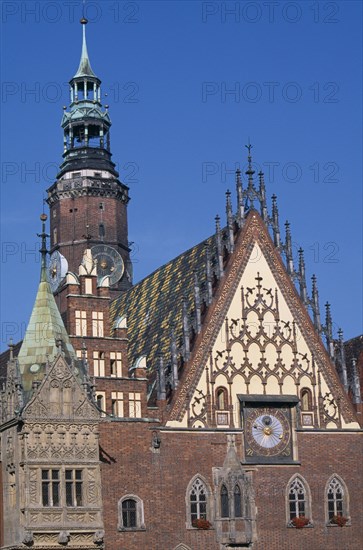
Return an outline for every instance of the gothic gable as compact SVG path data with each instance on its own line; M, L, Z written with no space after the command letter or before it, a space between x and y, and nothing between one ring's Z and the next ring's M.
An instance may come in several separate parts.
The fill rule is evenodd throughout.
M239 395L276 396L292 396L300 401L302 388L307 392L304 401L306 426L324 428L357 427L355 415L322 342L316 333L307 311L294 287L261 219L256 212L251 212L239 237L223 281L208 315L174 399L169 419L169 425L183 424L196 427L217 426L240 427L239 408Z
M28 419L41 418L43 421L48 419L65 420L97 420L99 417L99 413L88 397L86 392L80 385L77 379L77 373L75 368L69 366L62 355L60 354L55 360L33 397L24 409L22 417Z

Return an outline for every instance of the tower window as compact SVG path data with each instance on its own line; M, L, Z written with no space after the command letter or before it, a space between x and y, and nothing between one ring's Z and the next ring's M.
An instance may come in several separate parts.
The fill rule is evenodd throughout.
M129 417L132 418L141 417L141 397L140 393L135 393L131 392L130 394L129 392Z
M101 409L101 411L105 411L106 410L106 406L105 402L106 402L105 396L105 392L97 392L96 395L96 402L99 409ZM105 412L102 412L101 415L103 417L105 416Z
M92 312L92 335L95 337L103 337L104 335L104 329L103 312Z
M104 210L105 208L104 203L102 202L100 203L99 204L99 208L100 210ZM100 176L101 176L100 172L99 175ZM95 174L96 176L96 173Z
M121 392L113 392L111 393L112 405L112 415L116 417L123 417L124 415L123 400L123 393Z
M75 310L75 328L76 336L87 336L87 318L86 311Z
M99 226L99 237L103 238L104 236L105 238L105 227L103 223L100 223Z
M53 245L57 244L58 241L57 228L54 228L53 233Z
M104 352L94 351L93 354L93 366L94 376L97 377L104 377L105 375L105 356Z
M111 352L110 355L110 373L112 377L121 377L122 375L122 356L121 352Z

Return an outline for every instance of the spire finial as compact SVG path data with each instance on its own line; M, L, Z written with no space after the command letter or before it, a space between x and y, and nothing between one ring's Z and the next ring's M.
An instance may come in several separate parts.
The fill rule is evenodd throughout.
M80 62L79 67L76 74L75 74L74 78L88 76L92 77L97 78L91 67L91 66L88 54L86 38L86 25L88 24L88 20L84 16L84 4L83 6L83 16L80 20L82 27L82 50Z
M273 194L272 197L272 224L274 237L274 241L275 247L279 248L281 243L280 242L279 217L277 203L277 198L275 194Z
M47 220L47 216L44 212L40 215L40 219L42 222L42 233L36 235L41 238L41 246L40 250L41 256L41 282L46 281L47 281L46 268L46 253L47 255L46 238L50 236L45 232L45 223Z
M308 300L307 297L306 282L305 269L304 252L302 248L300 247L298 252L299 256L299 276L300 292L300 296L304 303L306 305Z
M326 341L328 352L331 358L333 359L334 357L333 335L332 324L332 318L331 314L330 303L326 301L325 307L326 311L325 320L325 329Z
M315 274L314 274L311 279L312 279L312 299L313 317L315 329L317 330L320 335L322 326L321 325L320 316L319 301L317 285L317 279Z
M244 214L243 192L243 191L241 175L241 170L238 168L236 171L236 180L237 202L237 221L240 228L243 224Z
M285 241L285 250L287 266L287 270L290 276L294 276L294 268L293 261L292 246L291 235L290 224L287 220L285 223L286 234Z
M252 161L251 150L253 147L250 142L250 140L249 138L248 145L245 145L248 151L248 169L245 174L249 176L249 184L251 179L251 183L252 181L252 177L255 172L252 167Z
M227 223L228 231L229 251L233 253L234 247L234 242L233 221L233 217L231 199L231 194L230 190L227 190L226 195L226 207Z

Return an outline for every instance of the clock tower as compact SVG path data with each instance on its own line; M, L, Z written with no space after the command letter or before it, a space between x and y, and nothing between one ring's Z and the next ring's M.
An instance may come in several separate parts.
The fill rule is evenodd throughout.
M128 187L119 180L119 176L112 158L110 139L111 122L108 111L108 105L101 105L101 82L92 69L88 55L86 40L86 29L87 19L82 18L83 37L82 52L78 70L70 82L70 105L68 110L65 106L62 121L64 136L63 160L55 183L49 188L47 201L50 207L51 253L58 252L67 259L69 271L77 273L86 249L94 249L94 253L102 267L101 276L109 274L111 291L125 290L132 285L132 268L128 243L127 205L129 200Z

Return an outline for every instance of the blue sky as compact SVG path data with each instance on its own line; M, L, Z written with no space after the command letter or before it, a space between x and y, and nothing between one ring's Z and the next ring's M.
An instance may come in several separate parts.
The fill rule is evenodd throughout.
M135 281L214 232L214 215L225 217L225 190L235 188L233 173L238 165L245 170L246 156L245 144L251 139L255 166L264 170L269 201L274 192L278 196L281 230L286 219L290 220L295 251L301 245L305 250L307 277L317 274L322 314L326 300L331 302L335 332L341 326L347 339L362 333L362 6L360 2L247 2L151 1L127 2L86 2L88 48L93 69L101 79L113 124L111 138L112 151L123 181L130 187L129 238L133 243ZM62 132L60 126L63 105L69 105L67 83L77 69L81 50L81 2L45 1L2 2L1 237L2 245L1 268L1 348L13 332L14 341L20 339L29 318L39 278L39 260L35 251L43 193L53 183L62 153Z

